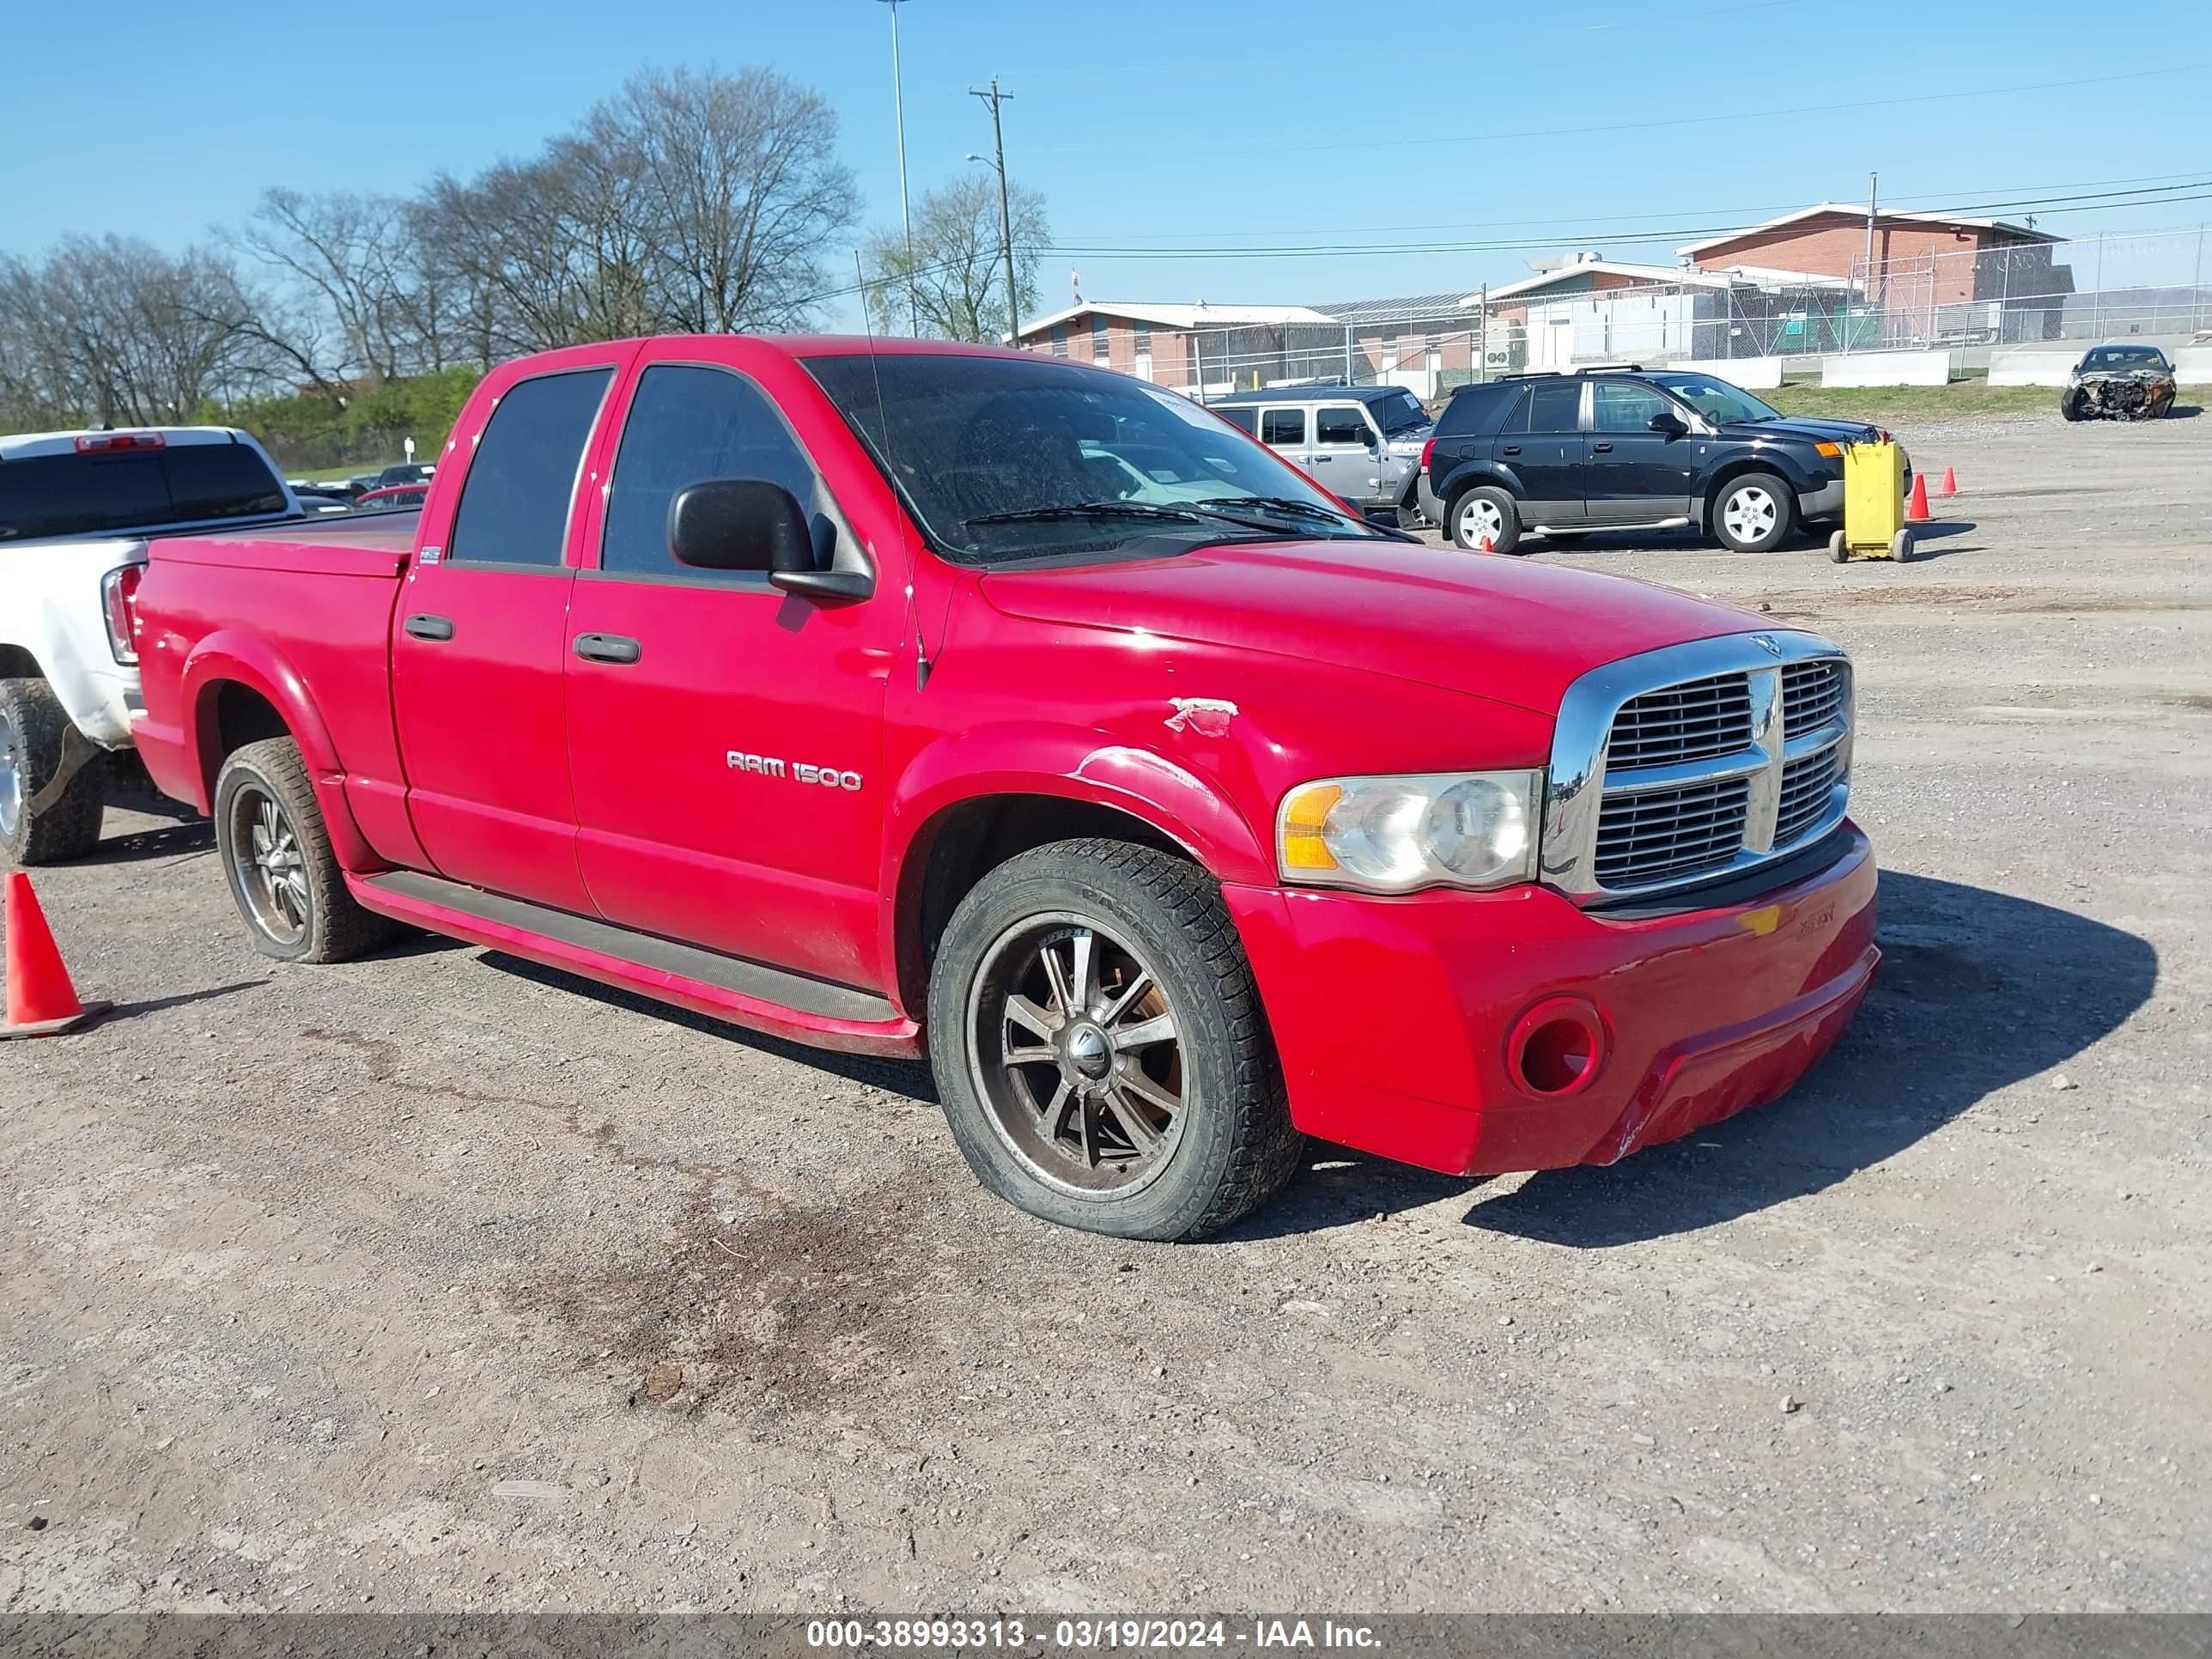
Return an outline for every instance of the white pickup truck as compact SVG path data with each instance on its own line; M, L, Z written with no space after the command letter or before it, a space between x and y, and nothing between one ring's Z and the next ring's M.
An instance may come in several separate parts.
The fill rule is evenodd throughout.
M88 854L98 842L112 754L131 746L130 711L138 702L137 650L125 602L143 573L149 538L205 527L283 520L301 511L270 458L248 434L228 428L178 427L0 435L0 857L18 866L40 864Z

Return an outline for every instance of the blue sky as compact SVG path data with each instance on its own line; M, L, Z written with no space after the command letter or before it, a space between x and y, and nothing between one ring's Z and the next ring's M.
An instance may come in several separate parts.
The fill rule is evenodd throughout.
M2088 46L2082 9L2047 0L1592 0L1553 9L1406 0L1372 9L1305 0L1059 4L1058 0L908 0L901 7L909 175L916 195L988 146L988 115L967 88L1001 76L1013 173L1044 191L1061 242L1118 249L1525 239L1662 261L1681 233L1758 219L1825 197L1861 199L1875 168L1887 203L1929 207L2212 174L2212 9L2199 0L2148 0L2126 8L2126 49ZM858 173L870 223L896 222L897 191L885 9L878 0L813 0L805 5L489 0L337 12L236 0L222 7L9 6L0 11L0 247L27 253L70 232L135 234L174 247L243 216L264 185L405 191L431 173L527 151L641 65L767 64L821 90L841 115L842 156ZM1526 274L1528 251L1148 258L1124 250L1050 255L1043 301L1065 304L1072 266L1090 298L1300 301L1462 289ZM2046 211L2044 227L2072 234L2212 221L2212 199L2099 212ZM2087 98L2142 117L2069 121L2069 104ZM2046 83L2128 76L2069 91Z

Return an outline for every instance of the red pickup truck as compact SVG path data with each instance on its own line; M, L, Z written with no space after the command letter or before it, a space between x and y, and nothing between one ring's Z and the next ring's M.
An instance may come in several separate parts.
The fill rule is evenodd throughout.
M576 347L500 368L463 412L421 511L156 542L136 604L145 705L136 741L159 785L211 813L224 872L257 947L281 959L334 961L412 923L807 1043L931 1060L952 1133L984 1183L1039 1216L1125 1237L1194 1238L1249 1212L1293 1173L1306 1133L1445 1172L1497 1172L1610 1161L1781 1094L1838 1036L1875 970L1875 867L1844 806L1853 730L1850 665L1822 639L1654 585L1425 547L1368 525L1287 464L1199 405L1122 374L988 348L825 338L684 337Z

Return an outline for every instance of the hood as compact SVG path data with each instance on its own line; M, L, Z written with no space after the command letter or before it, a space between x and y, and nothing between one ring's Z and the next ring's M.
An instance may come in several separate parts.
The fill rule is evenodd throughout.
M1569 684L1595 665L1669 645L1772 626L1770 618L1638 580L1387 542L1303 541L1238 545L1164 558L988 572L980 587L993 607L1009 616L1057 625L1107 628L1333 664L1438 687L1552 716Z
M1808 417L1787 416L1775 420L1726 423L1720 428L1721 435L1732 440L1784 439L1809 443L1822 441L1852 443L1875 441L1881 434L1879 429L1868 422L1827 420Z
M1395 455L1419 456L1425 444L1435 434L1434 423L1430 423L1401 431L1389 435L1384 441L1388 452Z

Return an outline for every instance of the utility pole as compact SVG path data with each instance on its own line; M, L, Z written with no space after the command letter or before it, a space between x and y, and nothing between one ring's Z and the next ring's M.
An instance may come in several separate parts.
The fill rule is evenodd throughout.
M998 175L1001 240L1008 312L1008 344L1018 345L1018 300L1014 256L1012 243L1008 182L1004 154L1000 106L1013 94L1002 92L994 76L988 92L972 88L969 93L988 106L994 126L994 167Z
M1875 260L1878 173L1870 171L1866 227L1863 295L1870 302L1875 289ZM1849 297L1847 290L1845 300L1844 338L1844 349L1847 354L1850 348L1850 327L1849 317Z
M915 282L902 113L902 89L897 16L902 0L880 0L890 7L891 56L894 73L894 102L902 233L906 258L910 334L918 336L918 301Z

